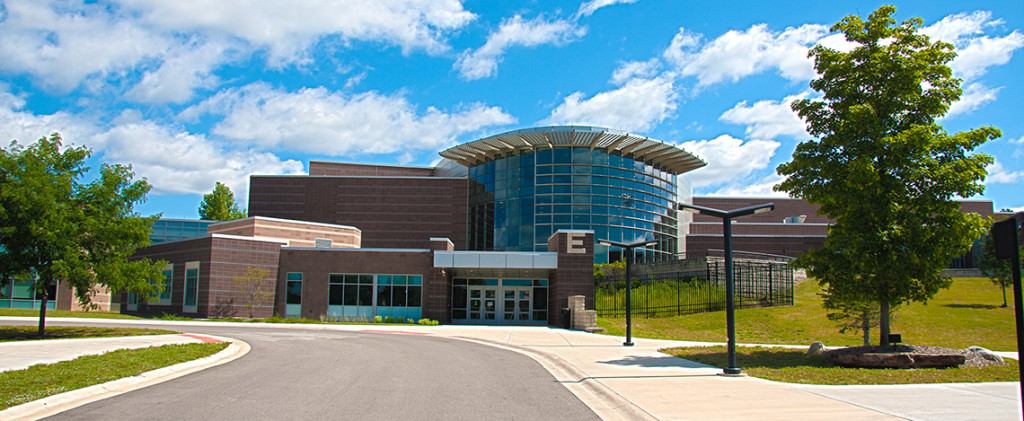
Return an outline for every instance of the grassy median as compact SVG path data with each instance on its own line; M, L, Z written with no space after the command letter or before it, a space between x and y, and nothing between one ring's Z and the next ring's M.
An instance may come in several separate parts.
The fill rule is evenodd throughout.
M229 343L198 343L194 344L171 345L131 350L118 350L99 355L82 356L73 360L46 365L40 364L21 370L0 373L0 410L53 395L140 374L149 371L213 355L227 347Z
M162 329L139 328L80 327L64 326L46 326L44 337L40 338L37 334L38 326L0 326L0 342L45 339L65 339L107 337L176 334L181 332Z

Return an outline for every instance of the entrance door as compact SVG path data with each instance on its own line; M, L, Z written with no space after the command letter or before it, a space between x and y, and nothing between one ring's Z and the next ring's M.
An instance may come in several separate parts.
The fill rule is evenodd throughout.
M500 288L497 286L471 286L469 289L469 319L491 321L496 320L499 310L498 293Z
M502 308L503 320L509 321L518 320L530 320L532 299L531 299L532 287L504 287L502 291L503 297Z

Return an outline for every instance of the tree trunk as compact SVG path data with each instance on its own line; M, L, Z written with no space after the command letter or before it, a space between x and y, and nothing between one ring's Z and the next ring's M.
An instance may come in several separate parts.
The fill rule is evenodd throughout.
M1002 308L1006 308L1008 307L1006 295L1006 284L1001 282L1003 302L1002 307Z
M880 307L879 323L880 327L880 345L885 347L890 345L889 338L890 331L889 318L890 307L888 302L882 299Z
M871 346L870 335L870 326L871 328L870 311L865 309L861 314L862 331L863 341L863 346Z
M51 282L47 281L43 283L42 295L38 328L38 335L40 338L44 337L45 331L45 320L48 298L48 287Z

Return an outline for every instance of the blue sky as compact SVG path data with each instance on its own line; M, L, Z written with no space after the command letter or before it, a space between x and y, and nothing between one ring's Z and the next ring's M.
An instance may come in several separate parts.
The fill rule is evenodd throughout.
M73 2L41 0L0 0L0 138L31 142L56 130L69 142L94 149L94 162L129 163L155 187L140 212L193 219L201 198L218 180L227 183L245 205L249 174L304 174L310 159L406 165L433 165L444 148L492 134L537 125L584 124L629 131L679 145L703 157L710 165L692 173L696 195L772 196L776 165L789 160L796 143L810 138L788 104L796 99L816 96L807 84L815 75L807 50L818 43L841 49L844 42L827 28L848 14L866 16L883 3L859 1L817 2L605 0L540 2L425 0L272 1L268 0L138 0ZM960 56L950 65L963 81L964 94L942 121L950 133L992 124L1004 134L979 149L994 157L983 197L994 201L996 208L1024 209L1024 76L1024 6L1016 0L1003 2L897 1L897 19L923 17L925 34L954 44Z

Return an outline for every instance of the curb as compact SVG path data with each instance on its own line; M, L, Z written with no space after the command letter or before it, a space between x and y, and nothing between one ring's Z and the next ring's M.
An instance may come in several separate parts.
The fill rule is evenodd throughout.
M446 336L450 338L471 342L519 353L529 357L542 365L552 376L592 410L603 420L656 420L658 419L630 400L622 396L596 379L589 376L571 363L556 355L525 347L482 339L459 336Z
M187 375L212 367L230 362L247 354L251 349L249 344L241 340L204 334L203 336L216 339L230 344L227 348L213 355L146 372L136 376L128 377L55 395L29 402L0 411L0 419L7 421L22 420L34 420L48 417L84 405Z

